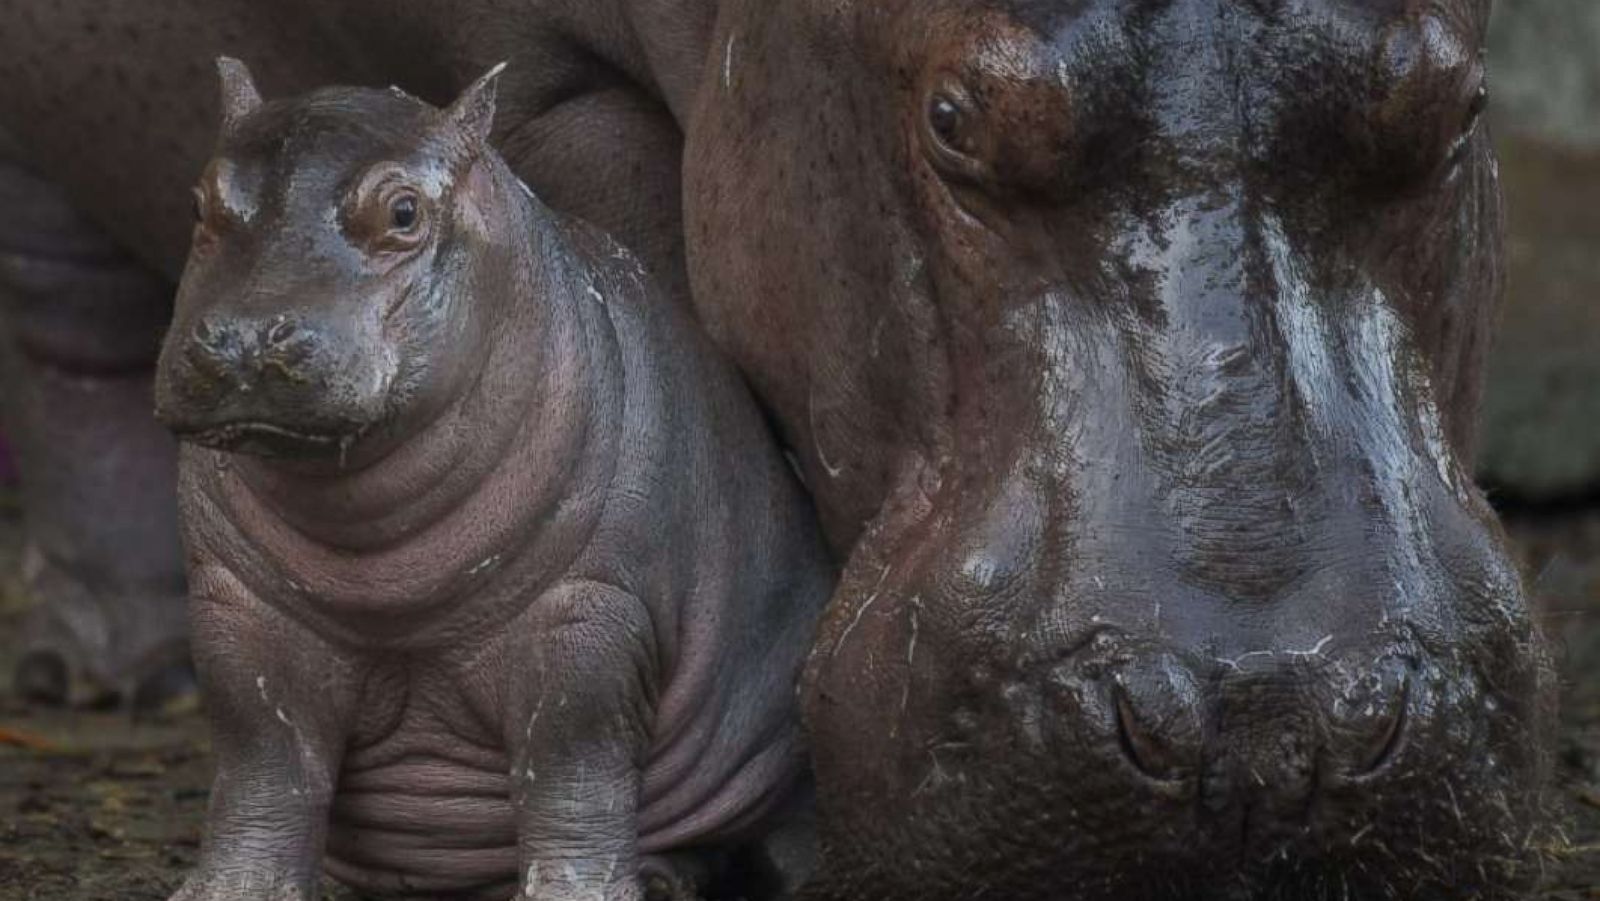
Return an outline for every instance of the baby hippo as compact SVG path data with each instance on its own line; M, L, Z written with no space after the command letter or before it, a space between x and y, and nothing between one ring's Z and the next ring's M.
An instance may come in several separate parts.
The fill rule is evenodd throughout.
M652 289L635 258L605 236L544 206L489 147L497 68L442 111L395 90L324 89L295 100L263 103L241 63L222 59L223 134L196 191L197 226L156 382L158 415L183 441L181 486L194 648L219 760L201 860L176 899L314 899L324 869L369 897L629 899L692 889L711 861L804 817L804 756L793 688L833 576L807 501L736 373L717 359L682 307Z

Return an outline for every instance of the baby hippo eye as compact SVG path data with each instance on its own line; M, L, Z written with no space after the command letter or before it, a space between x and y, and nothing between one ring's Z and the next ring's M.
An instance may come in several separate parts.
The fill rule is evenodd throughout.
M418 210L418 203L416 195L406 192L398 195L391 200L389 208L391 230L398 232L409 232L415 227L419 219Z
M423 246L433 231L434 202L419 186L415 178L398 164L384 162L369 169L346 196L338 212L345 233L359 247L370 253L381 254L405 253Z

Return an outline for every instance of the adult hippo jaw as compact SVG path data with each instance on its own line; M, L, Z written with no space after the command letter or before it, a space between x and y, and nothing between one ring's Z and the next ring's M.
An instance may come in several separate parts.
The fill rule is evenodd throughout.
M470 185L455 182L471 161L464 146L441 154L438 145L460 132L444 115L433 119L403 95L341 88L322 92L303 104L263 104L229 61L223 61L224 93L230 104L216 156L195 188L195 237L157 372L157 416L182 439L203 446L270 457L344 466L372 460L440 415L446 398L458 395L465 365L484 345L481 319L454 301L464 264L461 220L472 228ZM350 104L386 102L393 107L393 130L378 143L390 152L373 158L371 137L331 126ZM320 162L304 177L268 191L272 173L312 157Z
M806 678L826 858L814 898L1494 897L1515 890L1536 828L1551 680L1506 543L1467 466L1487 324L1500 281L1498 182L1480 113L1486 3L1235 2L1231 0L801 3L735 3L723 14L710 78L688 133L686 199L696 305L785 425L835 545L853 551Z

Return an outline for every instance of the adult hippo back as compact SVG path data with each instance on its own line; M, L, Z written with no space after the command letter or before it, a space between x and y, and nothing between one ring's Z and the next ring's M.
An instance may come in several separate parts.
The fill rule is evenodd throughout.
M0 124L79 208L151 270L176 272L187 232L187 190L211 144L210 58L220 52L251 58L269 92L296 92L316 83L392 83L443 101L489 64L510 58L496 139L513 170L560 210L590 219L636 248L667 287L682 286L683 254L700 317L746 372L805 471L832 543L849 560L806 680L825 852L815 899L1489 897L1511 893L1536 826L1549 674L1501 533L1469 478L1472 425L1500 269L1498 187L1480 113L1486 0L642 0L320 4L177 0L154 12L132 2L0 3Z
M813 898L1455 898L1509 893L1534 825L1548 678L1516 569L1468 466L1481 363L1501 268L1499 189L1482 113L1487 3L1470 0L1076 0L736 1L723 11L713 55L717 68L689 125L684 196L696 305L716 337L738 360L798 451L835 544L853 551L811 660L805 695L816 758L826 861Z

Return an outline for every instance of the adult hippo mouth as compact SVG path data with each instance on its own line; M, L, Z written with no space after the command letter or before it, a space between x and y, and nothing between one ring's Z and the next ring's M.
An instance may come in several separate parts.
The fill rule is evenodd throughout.
M1500 214L1494 159L1482 122L1487 3L1215 0L801 3L732 5L719 24L716 83L702 91L685 156L692 278L701 315L769 403L808 476L829 534L850 557L804 683L816 759L825 859L812 898L1459 898L1515 895L1538 840L1552 679L1506 540L1469 473L1482 358L1501 277Z

